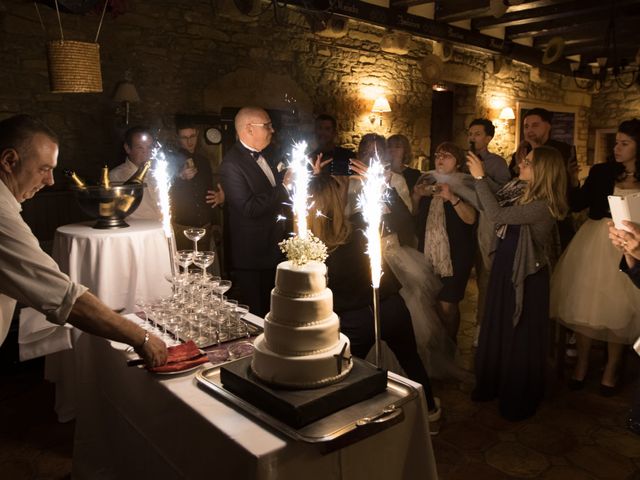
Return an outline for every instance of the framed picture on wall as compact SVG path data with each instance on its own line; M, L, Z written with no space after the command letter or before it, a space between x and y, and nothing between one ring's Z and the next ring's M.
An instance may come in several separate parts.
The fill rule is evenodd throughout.
M534 108L544 108L553 114L551 126L550 138L561 141L572 145L576 145L576 124L578 109L555 104L516 102L516 148L524 138L524 130L523 125L524 115L530 110Z

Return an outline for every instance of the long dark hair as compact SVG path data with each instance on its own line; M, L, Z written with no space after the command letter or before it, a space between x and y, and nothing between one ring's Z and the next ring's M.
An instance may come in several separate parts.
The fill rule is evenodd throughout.
M617 132L625 134L632 138L635 142L636 146L636 157L634 178L638 181L640 181L640 120L634 117L633 119L624 121L619 125ZM616 181L622 181L625 177L625 170L624 165L616 162L615 167Z

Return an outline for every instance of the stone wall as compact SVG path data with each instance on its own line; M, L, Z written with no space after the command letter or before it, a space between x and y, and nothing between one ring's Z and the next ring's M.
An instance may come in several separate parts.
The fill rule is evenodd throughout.
M615 85L609 85L593 96L593 105L590 112L589 157L591 163L595 160L601 161L611 154L611 146L615 139L606 140L607 131L615 130L622 121L634 118L640 118L640 85L636 84L628 89L622 89ZM608 134L611 138L616 134Z
M430 145L431 89L420 74L419 59L433 50L431 41L413 37L408 55L391 54L380 51L381 28L350 21L347 34L340 38L325 38L312 34L304 16L289 8L278 25L271 10L254 19L236 19L221 15L211 0L139 0L127 3L127 12L114 18L107 14L100 37L104 94L49 94L44 36L32 2L5 2L0 10L0 117L23 111L41 116L62 136L60 166L77 170L83 176L96 176L102 163L116 164L123 127L111 98L117 83L130 74L143 101L132 106L131 124L146 123L160 130L161 140L172 138L175 113L217 113L221 107L254 103L285 110L292 107L284 98L294 96L303 130L310 131L313 115L326 111L337 115L342 143L355 146L362 134L372 131L384 134L403 133L410 137L416 155L428 153ZM486 115L496 119L498 111L490 107L494 98L499 96L516 111L517 101L575 108L577 115L577 144L580 161L586 160L590 97L556 75L532 74L530 66L513 64L509 75L495 76L491 56L457 47L451 60L444 65L444 80L476 89L476 100L463 98L464 110L456 119L455 139L465 147L464 127L473 117ZM98 24L98 15L61 15L66 39L92 41ZM500 123L492 148L505 157L515 149L515 121ZM376 96L385 92L393 111L383 115L382 124L369 122L369 112ZM40 6L48 40L58 38L55 10Z

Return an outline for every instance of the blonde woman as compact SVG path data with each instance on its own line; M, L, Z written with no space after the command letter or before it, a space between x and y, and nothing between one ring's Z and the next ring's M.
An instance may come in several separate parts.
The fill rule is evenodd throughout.
M498 397L500 414L508 420L520 420L533 416L544 394L545 350L549 320L549 255L556 221L564 217L568 210L566 198L566 167L560 154L555 148L542 146L529 153L521 164L519 177L526 185L521 196L512 200L510 205L499 205L488 184L481 160L471 152L467 156L469 171L476 180L476 191L480 202L489 220L499 225L484 315L475 364L476 385L471 398L476 401L488 401Z
M375 343L369 260L366 254L366 239L363 233L365 225L361 213L346 216L345 209L348 199L349 179L343 176L316 175L310 183L308 188L314 203L309 216L311 231L326 244L329 253L326 263L328 271L328 283L333 293L334 311L340 316L340 329L350 340L352 354L363 359ZM422 384L426 395L430 421L436 421L440 417L439 401L433 397L429 376L419 356L410 313L399 291L401 286L391 270L384 264L380 288L381 336L389 346L409 378Z

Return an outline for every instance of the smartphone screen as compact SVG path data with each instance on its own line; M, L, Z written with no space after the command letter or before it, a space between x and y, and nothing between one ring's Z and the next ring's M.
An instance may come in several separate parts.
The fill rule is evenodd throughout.
M344 152L337 150L332 162L329 164L330 175L343 176L354 175L350 168L349 155L347 155L351 152L346 151Z

